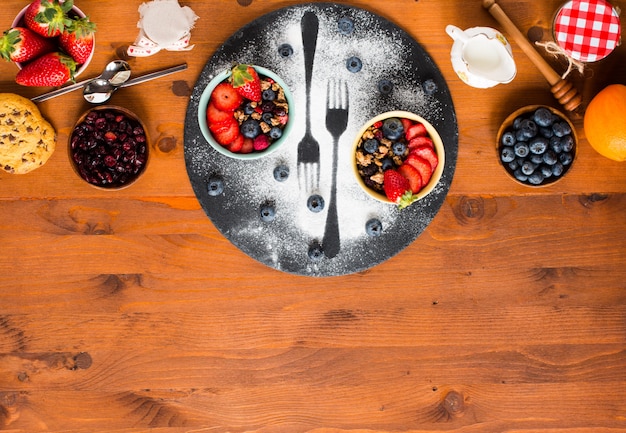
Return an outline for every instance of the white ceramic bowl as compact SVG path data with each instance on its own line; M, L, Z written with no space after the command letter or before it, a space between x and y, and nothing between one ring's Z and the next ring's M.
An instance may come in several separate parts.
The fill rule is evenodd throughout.
M239 153L231 152L215 140L208 126L206 115L208 105L213 91L217 85L228 79L231 75L231 70L225 70L214 77L209 83L202 93L199 101L198 114L198 120L202 134L206 140L215 150L224 155L235 159L246 160L258 159L258 158L269 155L279 149L285 142L292 128L294 116L294 105L292 95L288 87L281 78L271 71L265 68L255 65L254 67L258 74L272 79L282 87L288 104L288 120L283 130L282 136L263 151L254 151L250 153Z
M94 46L86 62L79 66L74 73L74 77L78 77L89 65L93 57L95 50L95 34L94 37ZM29 6L26 6L19 12L12 23L12 27L24 27L24 15ZM73 6L70 13L81 18L86 17L86 14L80 9L76 6ZM16 66L20 69L22 69L22 64L15 62Z
M441 138L434 126L417 114L405 111L390 111L379 115L369 120L361 129L356 136L353 145L353 153L355 156L361 138L370 127L375 123L392 117L409 119L413 121L422 123L425 127L430 137L433 142L438 159L438 163L428 183L418 193L414 194L419 200L427 196L435 187L441 178L445 164L445 149ZM384 193L379 192L367 186L358 170L356 156L354 157L352 168L358 183L367 194L378 201L396 205L386 197Z

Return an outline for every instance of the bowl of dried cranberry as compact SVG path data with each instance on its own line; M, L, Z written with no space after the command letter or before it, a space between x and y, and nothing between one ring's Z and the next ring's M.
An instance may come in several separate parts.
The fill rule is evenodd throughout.
M73 169L80 177L92 186L109 190L114 189L121 189L127 187L136 181L144 171L148 162L149 146L145 125L134 113L123 107L108 105L102 105L90 109L81 116L74 127L69 140L69 155Z
M436 129L426 120L417 114L405 111L392 111L378 115L366 123L357 134L353 147L355 154L353 168L357 181L368 195L377 200L404 208L428 195L435 187L441 178L445 162L445 149L441 138Z
M236 65L232 69L223 71L215 76L207 85L199 99L198 120L204 139L220 154L233 158L243 160L257 159L275 152L285 143L293 124L293 100L289 88L277 74L265 68L254 65Z

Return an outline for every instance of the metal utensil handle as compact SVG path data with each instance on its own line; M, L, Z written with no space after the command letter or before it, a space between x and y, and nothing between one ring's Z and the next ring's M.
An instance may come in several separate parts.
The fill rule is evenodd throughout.
M36 102L42 102L64 94L80 89L92 79L88 79L54 90L35 97L31 98L31 101Z
M185 63L176 66L157 71L136 77L128 80L123 84L118 87L126 87L138 84L158 78L175 73L181 71L186 70L188 66L187 63Z

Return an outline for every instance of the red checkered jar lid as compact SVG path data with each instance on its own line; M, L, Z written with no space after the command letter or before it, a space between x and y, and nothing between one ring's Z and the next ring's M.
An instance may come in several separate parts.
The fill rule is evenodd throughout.
M602 59L611 53L620 42L621 34L620 18L616 10L606 0L573 0L568 2L557 12L554 23L554 35L557 43L571 58L584 62L594 62Z

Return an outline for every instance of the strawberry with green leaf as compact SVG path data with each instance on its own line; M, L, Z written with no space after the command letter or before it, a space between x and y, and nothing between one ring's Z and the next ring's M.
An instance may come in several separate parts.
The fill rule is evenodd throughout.
M261 84L260 77L252 65L239 64L232 68L231 82L238 94L247 99L256 102L260 102L262 99Z
M21 85L28 86L60 86L69 80L73 80L76 67L76 63L70 56L57 52L52 52L39 57L28 63L20 70L16 76L16 82Z
M89 17L78 18L73 19L71 25L62 32L59 40L61 46L74 60L78 64L83 64L87 61L93 50L94 46L94 34L96 30L96 24L90 21Z
M35 0L27 8L24 15L24 20L27 27L39 34L46 37L55 37L60 35L67 27L71 25L72 21L68 15L73 6L73 0Z
M417 196L412 194L411 186L408 179L404 177L401 173L394 169L389 169L384 172L384 179L383 186L386 197L391 201L398 205L399 209L402 209L410 205L417 200Z
M15 27L5 31L0 40L0 55L6 60L20 63L27 62L41 55L54 50L55 46L51 39L43 37L24 27Z

